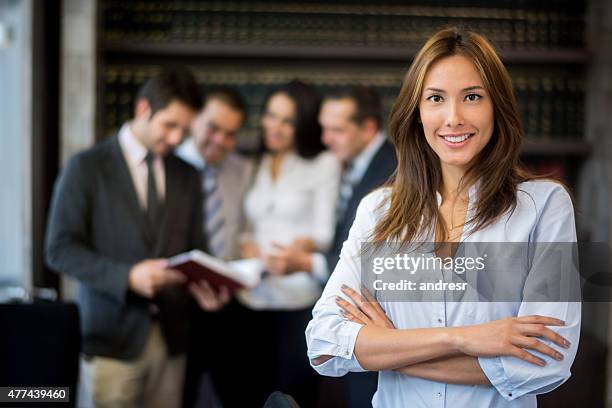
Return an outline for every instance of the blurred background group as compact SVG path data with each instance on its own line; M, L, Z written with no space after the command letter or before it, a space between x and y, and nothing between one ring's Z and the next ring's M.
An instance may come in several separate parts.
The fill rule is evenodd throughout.
M75 297L75 283L53 271L45 261L45 239L53 190L57 177L73 155L113 136L123 124L133 119L138 93L147 80L171 65L188 66L204 95L232 89L218 100L238 117L230 130L236 133L236 144L230 150L241 159L265 163L263 152L282 145L283 139L264 141L265 127L283 126L271 122L282 119L283 100L277 103L279 111L270 108L275 94L289 96L300 115L320 122L318 112L309 112L309 97L325 101L326 96L343 100L343 91L366 87L380 102L380 115L372 134L384 134L387 115L415 52L431 34L446 26L462 26L484 35L498 50L512 77L526 136L521 160L536 173L551 175L567 183L575 197L579 239L583 242L611 242L612 223L612 1L529 0L341 1L230 1L0 0L0 275L0 325L15 336L0 335L0 386L53 384L53 373L39 367L64 363L67 378L76 372L68 345L81 346L69 335L71 328L50 320L54 310ZM609 373L608 345L612 343L612 314L608 301L584 304L581 347L569 383L540 400L541 406L612 406L612 377ZM251 315L232 303L226 311L198 322L215 329L203 336L207 348L220 347L211 337L226 331L235 338L259 337L261 350L283 340L300 342L276 329L289 325L280 316L268 316L261 334ZM321 139L297 145L292 170L305 158L318 157L318 171L309 182L324 184L336 176L332 191L346 185L341 156L337 165L329 164L324 150L334 143ZM270 246L276 233L299 238L300 232L274 231L274 215L268 220L262 191L243 206L248 217L264 224L252 234ZM316 400L302 406L350 406L339 380L315 380L305 373L303 384L316 389ZM244 366L222 374L221 394L239 392L242 382L257 379L257 367ZM333 252L333 224L305 246L314 251ZM235 182L245 184L244 191L266 190L266 174ZM331 219L337 215L343 192L331 194L326 208ZM311 307L317 296L302 303L294 299L277 301L288 309ZM248 309L262 309L256 292L242 299ZM307 315L283 317L301 327L309 320ZM58 352L50 353L53 343L36 343L43 337L57 338ZM19 372L2 361L27 360ZM225 247L217 255L228 259L240 257ZM13 307L18 303L36 307L25 312ZM307 182L297 170L294 182ZM237 331L235 321L250 322ZM194 407L197 392L187 397ZM189 147L183 146L183 156L189 158ZM198 401L209 406L220 401ZM325 271L317 276L324 282Z

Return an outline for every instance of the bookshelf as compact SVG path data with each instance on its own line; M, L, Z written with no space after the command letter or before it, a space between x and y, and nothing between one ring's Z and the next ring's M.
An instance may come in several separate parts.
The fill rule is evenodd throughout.
M403 76L415 53L427 37L442 27L458 25L484 34L498 49L512 76L528 140L523 149L523 160L536 169L543 162L548 167L561 166L564 174L572 173L592 149L584 139L584 94L586 70L592 57L584 45L585 4L566 0L553 0L545 2L498 0L447 0L402 2L392 1L336 1L308 0L283 2L245 1L138 1L98 0L98 43L97 122L98 138L107 135L131 114L134 93L145 79L164 64L181 63L191 66L203 87L228 86L237 88L249 104L249 117L241 134L240 149L247 152L255 146L263 99L271 89L294 78L299 78L318 87L323 93L335 87L359 83L376 87L381 94L384 110L388 112L399 89Z
M371 59L404 62L413 58L418 48L392 47L374 47L367 49L356 46L312 46L262 45L183 43L162 44L144 41L127 43L115 40L102 41L102 48L108 53L119 55L166 56L176 56L196 58L221 57L242 58L273 58L286 59L299 58L328 60L345 59L356 60ZM590 59L590 54L587 50L580 48L565 49L560 48L534 51L530 50L505 50L500 53L505 63L516 64L586 64Z
M523 156L528 158L531 157L537 158L538 157L585 157L591 153L592 148L589 143L581 140L571 141L556 141L543 142L535 142L527 141L523 147Z

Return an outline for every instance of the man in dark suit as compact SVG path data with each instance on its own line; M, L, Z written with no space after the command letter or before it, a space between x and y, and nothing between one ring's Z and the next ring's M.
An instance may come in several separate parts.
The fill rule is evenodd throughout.
M83 340L82 385L87 392L81 401L84 406L119 407L176 407L180 405L185 362L183 355L188 329L185 311L192 299L182 286L184 278L178 271L168 269L167 257L196 248L204 248L200 181L196 170L172 154L172 150L180 143L202 103L202 96L192 74L183 68L166 69L144 84L138 95L133 120L124 124L118 134L73 157L58 179L53 197L46 240L46 260L51 268L78 280L77 300L80 310ZM200 302L209 295L209 289L190 284L189 289Z
M331 248L327 254L301 252L294 248L287 247L279 249L277 256L268 258L267 269L279 273L290 273L294 271L310 271L324 284L338 261L342 246L347 237L354 220L359 202L370 192L384 184L393 174L397 165L397 161L394 148L381 131L381 107L380 98L372 88L360 86L339 91L326 97L322 104L319 116L319 121L323 129L323 141L343 164L343 171L336 211L336 224L334 238ZM377 372L367 372L365 373L349 373L344 379L349 407L370 407L372 398L377 386Z

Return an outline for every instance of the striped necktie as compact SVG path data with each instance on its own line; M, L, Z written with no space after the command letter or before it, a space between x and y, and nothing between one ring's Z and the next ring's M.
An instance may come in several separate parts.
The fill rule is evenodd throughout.
M209 246L209 250L212 255L218 257L222 257L225 243L224 230L225 220L222 211L222 198L218 188L217 179L218 174L217 169L207 165L202 171L202 175L203 189L205 197L204 206L205 225L204 226Z
M340 186L339 195L336 208L336 222L339 223L343 218L347 209L349 201L353 194L353 190L355 183L353 171L353 167L352 163L345 165L342 173Z

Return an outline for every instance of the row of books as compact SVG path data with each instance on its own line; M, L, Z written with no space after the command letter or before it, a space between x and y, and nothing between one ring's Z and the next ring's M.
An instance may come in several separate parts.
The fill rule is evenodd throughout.
M248 117L244 128L241 132L240 145L244 151L255 147L259 137L259 125L265 97L278 86L295 78L299 78L316 86L323 96L338 87L354 84L361 84L375 87L381 96L386 117L398 94L404 72L386 69L343 72L324 70L275 68L244 70L238 67L220 65L215 67L194 67L195 76L204 90L222 86L234 87L240 92L248 106ZM511 72L526 134L533 140L572 140L582 137L584 123L584 80L565 71L532 73L520 69ZM110 65L105 67L103 75L103 127L107 133L117 128L132 117L134 97L142 84L160 68L153 65Z
M402 5L394 3L360 2L353 4L341 4L325 2L294 2L284 3L254 2L192 1L188 2L148 1L121 2L117 0L107 0L102 3L103 38L110 42L138 41L159 43L198 42L209 44L348 46L362 46L417 47L437 29L447 26L460 26L483 34L499 48L536 48L581 47L584 43L584 13L571 6L572 2L558 2L564 7L546 8L527 8L527 1L524 8L518 8L515 2L507 8L489 7L452 7L453 1L440 2L428 5Z
M514 11L541 11L563 13L585 13L586 3L582 1L568 0L305 0L297 1L227 0L137 0L126 2L119 0L100 0L103 10L111 8L117 8L142 12L171 12L175 11L198 12L246 12L253 13L270 11L285 12L333 14L350 14L354 15L369 14L377 15L430 16L465 16L469 14L478 14L484 16L488 16L496 10L502 10L502 13L510 13ZM491 14L491 16L498 16L501 14Z
M514 75L513 81L525 132L526 134L546 138L562 138L567 139L578 138L583 134L585 110L585 83L581 77L568 77L552 75L538 75L521 73Z

